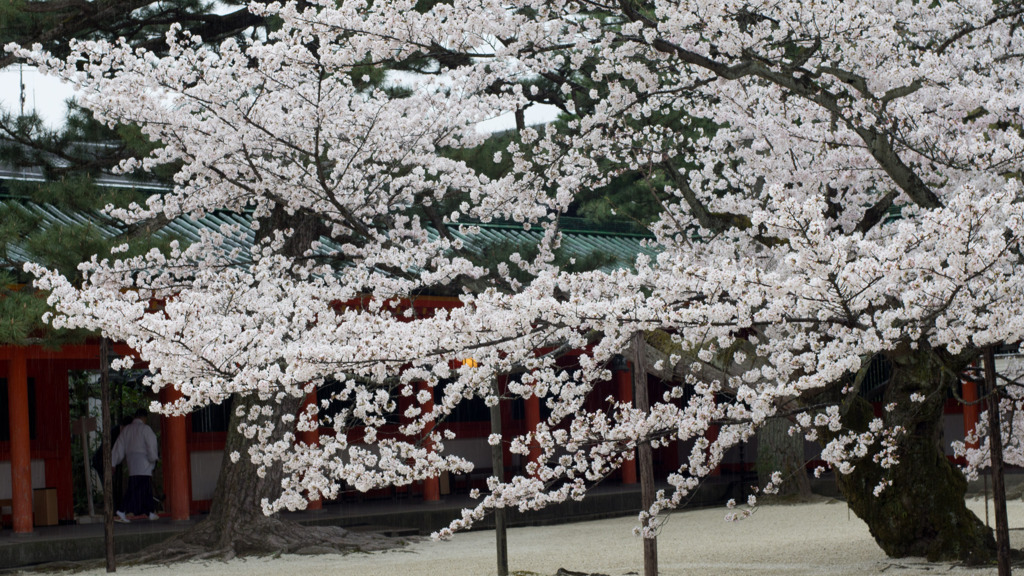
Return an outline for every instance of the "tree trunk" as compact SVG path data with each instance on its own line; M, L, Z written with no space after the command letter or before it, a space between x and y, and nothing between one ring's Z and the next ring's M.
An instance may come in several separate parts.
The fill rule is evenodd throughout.
M291 549L287 535L296 533L295 527L282 526L282 520L275 516L267 516L262 512L261 500L265 498L275 499L280 489L282 473L280 464L273 466L261 477L249 456L248 450L250 443L237 429L245 421L238 413L248 413L251 406L266 403L253 396L242 396L235 394L232 398L232 408L221 470L213 497L209 516L183 537L185 542L233 552L240 555L265 553ZM281 248L281 254L292 257L301 256L321 233L322 222L305 213L288 213L282 206L276 206L267 217L261 220L256 239L258 243L272 236L273 232L290 228L294 230ZM280 404L271 402L272 415L263 417L263 422L273 422L276 426L271 442L279 441L286 431L280 420L284 414L296 414L302 402L301 398L286 397ZM232 462L230 456L234 451L239 454L238 462Z
M138 553L122 556L122 564L138 564L165 563L198 559L229 559L239 556L281 553L300 553L305 554L379 550L401 545L403 541L369 533L354 533L335 526L304 526L275 515L265 516L261 505L262 498L274 498L278 495L283 472L280 465L272 466L262 478L248 456L249 441L236 429L241 419L232 411L222 466L209 515L198 524L166 541L149 547ZM273 413L267 418L279 423L271 442L281 439L286 430L280 424L280 416L297 411L303 399L290 397L280 404L273 404ZM234 395L233 406L247 408L255 402L254 398ZM235 450L241 455L237 462L231 462L230 455Z
M277 516L265 516L260 503L263 498L275 498L280 490L282 475L281 466L275 465L261 477L248 455L249 441L236 430L243 419L237 415L237 408L242 407L248 412L248 408L256 402L254 398L235 395L226 443L223 462L208 517L183 536L185 542L197 545L204 545L212 549L230 550L239 555L271 553L292 548L285 527ZM273 404L274 412L270 418L278 424L273 441L279 440L285 434L279 418L284 414L297 412L302 399L290 397L280 404ZM238 452L240 456L237 462L231 462L231 452Z
M779 496L797 495L800 499L807 500L812 495L808 476L805 467L804 438L801 434L790 435L788 431L792 424L787 418L773 417L767 420L757 433L757 459L756 463L759 486L763 488L770 480L774 472L780 472L783 480L778 492Z
M892 378L886 390L883 405L894 403L897 407L883 416L887 426L901 425L906 431L898 437L898 464L887 470L868 457L856 462L853 473L838 476L839 486L853 511L866 522L875 540L888 555L894 557L923 556L932 561L942 560L972 563L988 562L994 557L995 545L992 533L965 505L966 479L946 458L941 443L943 407L953 377L938 364L932 351L920 349L889 357L894 366ZM872 405L858 396L844 418L844 423L853 431L865 431L874 414ZM891 482L878 497L873 494L876 488L883 481ZM924 395L924 402L914 402L909 397L915 393Z
M272 422L276 424L270 443L280 441L289 429L281 423L281 416L297 413L305 398L288 396L280 403L260 401L256 396L232 396L232 408L221 469L208 517L190 529L166 542L154 546L131 558L136 563L163 562L211 557L230 558L239 555L254 555L281 552L327 552L381 549L396 546L400 541L372 534L352 533L338 527L305 526L263 513L261 501L279 496L283 472L280 464L272 466L260 477L257 466L250 459L248 450L251 443L238 429L243 420L239 413L248 413L253 405L270 405L271 415L263 415L263 422ZM327 231L319 216L307 213L291 213L278 205L260 224L256 242L267 239L274 231L290 228L294 231L284 242L281 253L294 258L302 256L312 243ZM237 462L232 462L230 455L236 451L239 455Z

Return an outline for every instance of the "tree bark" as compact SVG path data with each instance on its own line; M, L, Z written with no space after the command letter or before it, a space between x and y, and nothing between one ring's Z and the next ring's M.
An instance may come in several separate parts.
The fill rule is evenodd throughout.
M293 550L316 542L316 537L297 525L263 513L261 500L275 498L280 490L283 473L280 465L276 464L260 476L248 453L250 443L238 429L245 419L239 413L248 413L251 406L268 404L256 397L234 394L223 461L209 516L182 537L184 542L223 551L227 556L259 554ZM321 219L306 212L290 213L281 206L275 206L268 217L261 220L256 239L257 243L269 238L275 231L292 229L280 250L283 255L295 258L300 257L325 230ZM271 443L279 441L289 429L281 424L281 416L297 413L304 399L288 396L279 403L269 402L273 413L262 417L262 422L272 422L276 424ZM237 462L232 462L230 456L234 451L240 455Z
M896 408L881 415L887 427L900 426L906 431L897 440L898 464L886 470L869 455L855 463L852 473L838 476L839 487L855 513L866 522L877 543L890 557L925 556L932 560L952 560L973 563L987 562L995 557L996 544L991 531L965 505L966 479L945 457L941 439L944 400L958 373L972 359L968 354L954 358L921 342L917 348L906 347L887 355L893 366L893 374L886 389L883 405L894 403ZM692 373L687 360L671 365L669 353L681 353L663 333L659 338L650 338L644 352L651 364L649 372L663 379L682 381ZM842 416L846 429L864 433L875 415L873 406L864 398L854 397ZM712 367L704 366L700 377L725 381L729 375ZM835 387L813 401L844 402ZM819 430L819 437L824 443L835 436L827 430ZM892 481L880 495L874 495L875 488L883 481ZM925 402L913 402L910 397L915 393L923 395ZM943 354L945 366L937 360Z
M895 408L882 416L887 426L901 425L905 431L897 440L898 464L886 470L869 456L856 462L852 474L839 474L838 483L852 510L866 523L879 546L891 557L923 556L932 561L940 560L979 563L991 561L996 549L992 533L965 505L966 479L947 459L941 445L943 407L952 376L940 366L932 352L925 348L892 355L893 374L885 393L883 405L895 404ZM875 415L871 404L857 396L844 417L844 425L855 431L865 431ZM892 482L878 496L874 494L876 486L885 481ZM924 402L915 402L909 398L914 393L924 395Z
M756 464L759 486L763 488L770 480L774 472L781 473L783 481L779 489L778 496L796 495L800 498L806 500L812 495L808 476L805 468L804 445L804 437L798 434L791 436L788 432L792 424L786 417L772 417L767 420L757 433L757 459Z
M269 468L261 478L248 455L249 442L237 429L244 419L237 415L239 407L246 411L257 401L252 397L243 397L236 394L233 398L232 413L225 447L224 458L208 517L183 536L183 542L239 555L262 554L292 549L294 545L288 533L295 528L283 525L283 521L276 516L267 516L262 512L261 499L275 497L280 490L282 471L279 465ZM289 397L280 404L273 404L273 414L266 418L277 423L273 441L279 440L286 432L280 421L281 415L297 412L302 399ZM231 462L231 452L238 452L240 456L237 462Z
M237 429L240 419L233 410L225 450L225 454L210 513L205 519L188 530L140 552L122 557L122 564L139 564L166 563L199 559L229 559L239 556L285 553L329 553L379 550L402 545L402 541L370 533L354 533L336 526L306 526L281 518L277 515L267 516L262 512L261 500L278 496L283 472L280 465L273 466L261 477L248 455L249 442ZM264 417L278 423L272 441L280 440L288 428L280 423L281 416L298 410L304 398L289 398L280 404L273 404L272 414ZM247 408L257 401L252 397L234 395L233 406ZM231 462L230 455L235 450L241 455L237 462Z

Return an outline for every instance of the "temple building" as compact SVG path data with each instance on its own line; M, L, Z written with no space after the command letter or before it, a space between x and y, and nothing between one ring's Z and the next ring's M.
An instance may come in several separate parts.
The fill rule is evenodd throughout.
M30 533L35 525L75 522L83 488L73 485L92 472L73 471L74 435L97 434L95 422L87 418L71 420L72 375L100 370L100 344L97 337L76 344L57 346L0 346L0 519L17 533ZM179 417L150 417L149 423L159 435L161 462L154 479L164 496L162 515L179 521L209 508L223 455L230 405L218 405ZM447 443L448 449L473 461L478 471L462 477L443 477L395 490L427 500L438 500L443 494L483 486L483 481L491 472L490 449L486 439L490 432L490 413L480 398L459 408L451 418L437 426L451 428L459 438ZM629 263L639 252L649 252L640 234L582 227L568 230L562 246L579 258L597 252ZM505 432L518 435L535 427L547 411L538 398L504 401L500 407ZM217 212L196 220L183 218L171 223L163 233L188 240L197 238L203 229L218 231L224 225L237 225L254 237L244 216ZM0 207L15 202L38 217L43 226L90 222L91 215L12 199L0 200ZM540 238L516 225L483 224L479 236L465 241L518 243ZM593 395L597 403L610 395L628 401L631 397L632 375L624 361L615 367L613 381L600 384ZM423 295L404 305L414 306L418 315L459 305L458 298ZM680 450L673 445L657 451L658 466L668 471L678 466ZM530 459L505 452L504 466L508 474L521 470ZM173 401L176 391L164 389L158 396L136 384L133 393L148 394L148 400ZM635 466L625 466L619 479L626 483L636 483ZM123 344L113 343L114 355L134 355L133 351ZM95 449L93 440L79 460L87 463ZM358 443L362 430L352 429L349 440ZM315 442L316 432L301 435L300 441ZM575 355L570 352L561 361L573 364ZM331 393L328 386L319 392L322 399ZM19 254L8 254L8 260L18 260ZM401 402L396 413L405 412ZM398 422L390 432L397 434Z

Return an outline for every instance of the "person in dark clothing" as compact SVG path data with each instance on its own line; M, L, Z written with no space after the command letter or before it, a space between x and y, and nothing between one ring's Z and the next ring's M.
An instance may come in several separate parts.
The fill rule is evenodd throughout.
M112 463L116 465L123 461L127 463L129 474L128 484L122 507L117 512L116 521L128 524L128 515L142 516L154 521L160 517L155 513L152 485L152 474L158 459L157 440L155 433L146 423L147 411L139 408L132 423L122 429L117 441L113 444Z

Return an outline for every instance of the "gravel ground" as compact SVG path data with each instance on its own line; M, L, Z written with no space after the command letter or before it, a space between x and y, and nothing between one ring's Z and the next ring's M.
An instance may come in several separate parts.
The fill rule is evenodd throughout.
M888 559L872 540L864 523L848 512L845 503L825 499L809 504L761 506L749 519L732 523L722 521L727 510L716 508L674 513L668 517L658 542L661 576L780 575L859 575L879 574L907 576L942 573L968 576L996 574L996 568L970 569L954 565L926 563L923 559ZM223 576L267 576L283 574L310 576L489 576L495 574L493 530L458 534L449 542L420 541L400 549L367 554L277 557L152 567L120 567L116 573L150 576L194 575ZM509 569L519 576L551 576L559 569L619 576L642 573L641 541L632 535L634 517L542 527L518 528L509 530ZM1024 502L1017 498L1008 504L1013 548L1024 548ZM984 501L975 497L968 503L983 519ZM99 570L85 574L105 574Z

